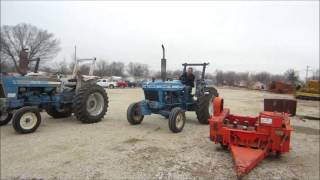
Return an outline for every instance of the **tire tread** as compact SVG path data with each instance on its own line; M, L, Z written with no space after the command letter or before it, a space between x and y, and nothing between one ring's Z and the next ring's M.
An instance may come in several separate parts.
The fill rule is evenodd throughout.
M80 88L78 92L75 96L73 100L72 108L73 112L77 119L83 123L89 124L90 123L95 123L101 121L102 119L105 115L107 111L108 107L109 99L108 101L108 96L103 87L100 86L95 84L89 84ZM105 104L103 111L99 115L94 117L89 115L86 109L86 100L89 95L94 92L98 92L97 91L101 93L104 99L104 106Z

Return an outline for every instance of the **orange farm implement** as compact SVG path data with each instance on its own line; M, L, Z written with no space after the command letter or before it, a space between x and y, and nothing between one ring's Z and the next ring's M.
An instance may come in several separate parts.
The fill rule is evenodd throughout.
M270 155L274 155L278 156L289 151L290 139L290 135L292 130L289 114L281 112L272 112L266 111L262 112L257 116L242 116L230 114L230 110L227 108L223 108L223 99L217 97L212 100L212 114L209 120L210 126L210 139L217 144L221 144L221 146L231 151L235 166L237 177L240 178L250 171L252 169L261 161L266 157Z

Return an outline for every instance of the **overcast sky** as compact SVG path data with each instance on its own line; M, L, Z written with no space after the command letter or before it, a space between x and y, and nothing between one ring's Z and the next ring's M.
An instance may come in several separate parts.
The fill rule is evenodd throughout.
M74 2L70 1L50 2L1 1L1 25L14 25L22 22L29 23L54 33L57 38L61 40L61 51L55 60L59 61L65 58L70 61L75 45L77 45L78 56L82 58L95 56L99 59L105 59L111 61L121 61L127 63L131 61L149 64L152 70L160 70L161 44L163 43L167 50L167 69L174 69L181 68L181 62L210 62L209 72L213 72L217 69L226 70L255 72L262 71L268 71L272 73L282 73L289 68L293 68L299 71L300 75L304 77L306 65L311 66L313 70L319 68L319 1L286 1L278 2L274 1L254 2L244 1L222 2L210 2L206 1L200 2L171 2L167 1L159 2L123 2L112 2L104 1L88 2L80 1Z

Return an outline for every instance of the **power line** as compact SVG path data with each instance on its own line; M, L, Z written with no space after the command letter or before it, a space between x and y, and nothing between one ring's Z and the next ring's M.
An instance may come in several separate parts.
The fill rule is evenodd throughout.
M306 75L305 79L306 77L306 83L308 79L308 74L310 66L308 65L307 66L306 71ZM311 69L310 68L310 70L311 70Z

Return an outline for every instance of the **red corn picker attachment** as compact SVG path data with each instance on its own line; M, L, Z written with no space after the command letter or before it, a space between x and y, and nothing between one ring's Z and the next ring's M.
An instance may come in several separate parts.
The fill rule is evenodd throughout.
M223 99L216 97L212 103L213 112L209 120L210 126L210 139L217 144L221 144L222 147L227 148L231 151L235 165L236 173L239 179L240 178L247 173L266 157L272 154L278 156L286 152L289 152L290 136L292 129L290 122L289 114L285 113L263 111L257 116L242 116L230 114L230 110L226 108L223 108Z

